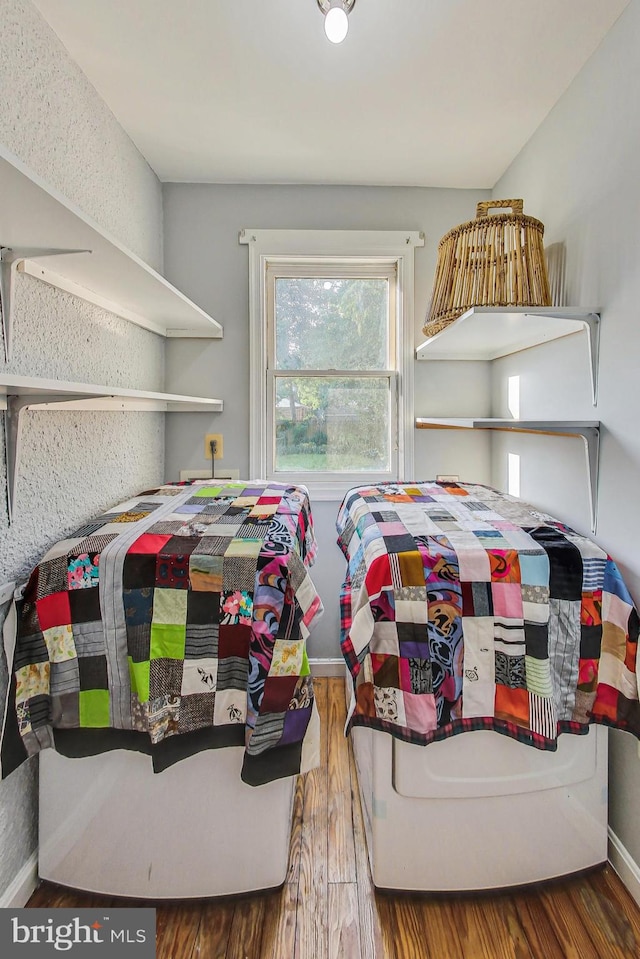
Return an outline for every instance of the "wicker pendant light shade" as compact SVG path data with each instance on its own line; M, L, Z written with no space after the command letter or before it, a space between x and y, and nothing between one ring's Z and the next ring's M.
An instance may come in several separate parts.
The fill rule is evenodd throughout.
M423 331L427 337L439 332L470 308L476 306L550 306L551 300L543 243L544 226L541 221L523 214L523 199L479 202L475 219L453 228L439 241L437 265L431 301ZM488 211L494 208L510 208L510 212L489 215Z

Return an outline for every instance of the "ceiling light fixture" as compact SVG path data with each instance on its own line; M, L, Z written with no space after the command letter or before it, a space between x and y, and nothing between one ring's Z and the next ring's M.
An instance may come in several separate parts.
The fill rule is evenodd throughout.
M341 43L345 38L348 31L348 16L355 4L355 0L317 0L318 5L325 18L324 23L325 33L328 39L334 43Z

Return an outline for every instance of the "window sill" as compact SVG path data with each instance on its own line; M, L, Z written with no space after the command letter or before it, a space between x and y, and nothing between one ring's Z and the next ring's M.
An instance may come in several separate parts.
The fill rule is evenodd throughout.
M316 479L311 476L289 476L277 474L271 477L271 481L303 486L307 488L312 503L318 501L341 502L349 490L356 487L385 482L394 482L395 478L388 475L384 476L363 474L338 480Z

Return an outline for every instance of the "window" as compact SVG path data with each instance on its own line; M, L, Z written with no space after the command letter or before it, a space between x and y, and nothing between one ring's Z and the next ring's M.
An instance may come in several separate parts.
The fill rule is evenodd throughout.
M251 475L287 482L302 482L313 487L314 494L340 495L349 485L410 475L412 467L413 416L412 411L413 336L412 323L413 244L422 241L418 234L358 234L317 231L242 231L241 240L250 243L251 333Z

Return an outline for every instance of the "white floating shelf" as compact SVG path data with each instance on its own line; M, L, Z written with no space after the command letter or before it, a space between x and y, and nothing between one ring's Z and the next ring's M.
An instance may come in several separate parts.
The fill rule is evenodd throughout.
M0 247L13 252L3 266L2 296L5 301L4 322L10 328L11 303L10 288L17 268L109 310L138 325L164 336L222 336L222 326L141 259L129 250L54 188L32 171L17 157L0 147L0 192L3 200L0 221ZM91 250L81 253L46 255L46 260L34 258L50 250Z
M598 309L564 307L472 307L440 332L431 337L417 347L416 358L420 360L472 360L489 361L556 339L582 331L587 331L593 399L594 405L597 397L597 377L600 319L600 314Z
M6 397L18 397L24 400L29 409L45 409L53 406L57 409L90 409L94 410L127 409L154 410L168 412L191 412L195 411L220 412L223 408L223 401L219 399L198 397L139 390L86 383L4 374L0 374L0 396L5 398L4 406L6 410Z
M418 418L414 421L417 429L480 429L576 437L581 438L584 444L586 459L591 526L592 533L596 531L597 505L597 489L599 454L600 421L540 420L520 420L493 418Z
M0 410L5 410L5 452L7 463L7 495L9 519L11 520L15 499L20 453L22 414L26 411L59 411L68 410L121 411L195 412L222 412L223 400L107 386L4 374L0 374Z

